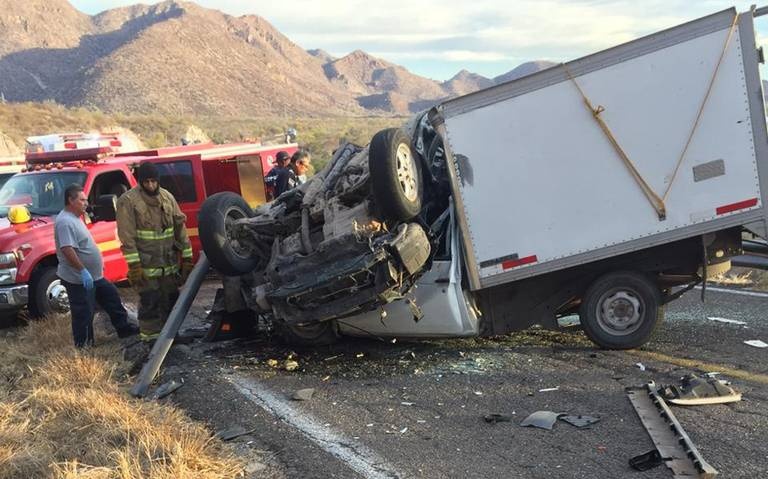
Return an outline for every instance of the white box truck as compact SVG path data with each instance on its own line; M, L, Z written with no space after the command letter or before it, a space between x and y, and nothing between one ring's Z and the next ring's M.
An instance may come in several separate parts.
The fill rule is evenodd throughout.
M253 212L232 196L211 197L201 213L200 236L212 264L229 278L239 294L223 294L218 310L247 310L271 319L290 339L308 343L328 341L340 334L406 337L436 337L504 334L534 325L557 328L559 317L579 313L584 331L598 345L608 348L633 348L646 342L663 315L664 305L712 275L730 268L729 258L741 253L741 239L745 231L766 237L768 214L765 208L768 185L768 138L759 68L763 51L756 49L753 19L760 11L741 13L729 9L517 80L443 102L402 129L381 131L366 148L347 145L339 149L328 166L305 184Z

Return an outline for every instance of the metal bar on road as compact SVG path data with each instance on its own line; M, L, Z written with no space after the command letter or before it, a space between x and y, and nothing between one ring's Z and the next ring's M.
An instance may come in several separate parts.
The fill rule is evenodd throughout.
M182 288L178 298L158 338L154 344L148 358L141 371L137 381L129 393L135 397L144 397L162 364L171 346L178 331L186 316L208 270L210 265L205 254L201 251L199 259Z

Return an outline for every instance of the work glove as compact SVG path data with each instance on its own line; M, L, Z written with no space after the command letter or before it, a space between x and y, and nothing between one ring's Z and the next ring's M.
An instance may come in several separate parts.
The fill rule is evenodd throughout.
M139 262L133 264L129 264L128 273L128 280L131 286L135 288L141 288L146 285L146 281L143 270Z
M94 281L92 276L90 272L84 267L80 272L81 280L84 287L88 292L94 288Z
M184 258L181 263L180 270L180 275L181 283L184 284L191 273L192 269L193 269L194 265L192 258Z

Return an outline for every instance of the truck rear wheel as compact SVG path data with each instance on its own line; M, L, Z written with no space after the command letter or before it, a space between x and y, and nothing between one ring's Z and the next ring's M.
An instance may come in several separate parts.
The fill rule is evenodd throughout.
M68 295L64 286L61 282L57 275L57 270L56 266L45 266L39 268L33 275L30 282L30 287L28 308L31 316L35 318L41 318L47 315L57 313L67 313L69 309Z
M421 165L411 148L408 135L402 129L392 128L377 132L372 139L369 148L369 166L373 196L377 206L385 220L400 221L407 221L419 214L422 205L423 187Z
M253 211L241 196L230 192L221 192L213 195L205 200L198 215L199 237L204 251L207 257L216 270L225 275L235 276L251 272L257 265L259 260L246 245L241 244L232 234L232 224L240 219L253 217Z
M638 347L647 342L665 314L661 302L661 293L655 283L647 276L637 272L624 271L607 274L597 279L588 289L584 296L580 311L581 323L587 336L599 346L608 349L629 349Z

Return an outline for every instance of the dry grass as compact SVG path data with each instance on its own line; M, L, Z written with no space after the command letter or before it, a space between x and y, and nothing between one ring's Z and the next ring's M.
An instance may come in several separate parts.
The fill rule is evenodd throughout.
M117 340L97 337L97 346L86 352L79 352L72 346L69 317L61 316L32 324L20 331L6 334L0 341L0 478L86 478L90 479L177 478L228 478L241 476L242 465L206 430L169 405L132 399L126 392L126 364L120 361L120 349Z
M724 285L739 286L746 287L750 289L761 291L768 291L768 271L763 270L738 267L734 267L729 271L710 280L711 283Z

